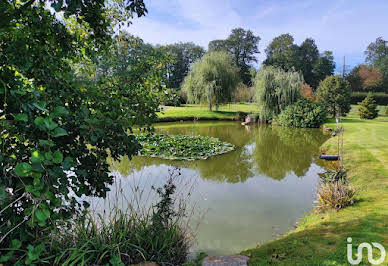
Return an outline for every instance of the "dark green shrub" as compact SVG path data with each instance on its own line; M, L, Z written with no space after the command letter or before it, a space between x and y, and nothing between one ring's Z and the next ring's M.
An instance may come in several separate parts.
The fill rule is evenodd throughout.
M359 110L360 118L365 119L373 119L377 117L378 115L377 105L371 94L367 94L369 95L360 103L359 104Z
M387 115L388 115L388 105L387 107L386 105L384 114Z
M279 125L286 126L304 128L317 128L327 121L327 114L324 108L321 104L314 103L306 99L302 99L295 103L296 104L289 105L286 109L281 112L277 119L277 122Z
M372 95L378 105L388 105L388 93L380 92L371 92ZM351 104L357 104L367 97L369 93L367 92L353 92L351 96Z
M349 82L342 78L337 75L333 76L327 76L324 80L320 82L317 92L316 97L317 95L317 101L324 105L325 108L330 115L334 117L338 114L341 115L345 115L349 112L351 107L350 105L351 91L350 87Z

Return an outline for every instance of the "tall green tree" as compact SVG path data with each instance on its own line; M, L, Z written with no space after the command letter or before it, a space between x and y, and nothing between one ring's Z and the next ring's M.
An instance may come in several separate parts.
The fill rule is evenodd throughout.
M319 84L319 82L323 80L328 76L334 75L335 65L333 54L331 51L324 51L315 62L313 68L313 73L314 81L312 82L315 86L315 89Z
M351 95L351 91L349 82L345 79L336 75L334 76L327 76L324 80L320 82L317 92L316 97L317 95L317 101L324 105L328 113L333 117L337 115L341 116L342 115L346 115L350 110L351 105L350 104Z
M235 64L239 69L240 77L244 84L249 85L251 84L251 80L250 69L252 67L252 63L257 63L257 59L256 54L259 54L258 44L260 40L260 36L255 36L251 30L245 30L242 28L237 28L232 30L231 34L229 36L226 40L215 40L210 42L208 46L208 51L227 51L232 57Z
M239 81L238 68L234 65L232 57L226 51L217 51L205 54L203 58L194 64L189 74L185 79L182 88L187 94L189 103L206 103L211 111L214 105L218 109L219 105L224 103L231 102L233 93Z
M294 38L289 34L282 34L281 36L275 37L265 50L267 57L263 64L269 66L279 67L287 71L292 70L301 71L306 82L315 90L321 80L328 76L333 74L335 66L331 52L326 51L320 55L318 48L313 39L309 38L302 42L300 46L294 44Z
M140 147L133 136L129 134L143 112L149 115L141 122L143 126L150 124L155 114L152 110L156 108L155 95L159 86L153 70L158 68L159 62L145 62L144 58L137 63L140 70L142 63L150 65L148 75L133 76L130 83L122 84L108 78L104 83L88 83L79 80L72 65L77 62L88 61L94 62L104 50L110 48L113 18L119 18L121 13L107 8L105 1L50 1L51 6L58 12L62 10L64 17L60 20L46 8L47 1L2 1L0 5L1 20L0 29L0 204L1 213L0 234L0 246L3 263L42 264L41 255L47 253L47 248L41 239L48 236L59 220L66 220L83 206L88 207L76 198L84 196L104 197L114 179L109 175L108 154L114 159L135 154ZM123 8L133 14L144 15L146 11L142 0L121 1Z
M303 41L299 47L299 60L301 60L300 64L304 79L305 79L306 83L310 85L311 87L316 88L319 83L319 80L317 80L317 77L314 72L314 68L319 58L319 52L314 40L310 38L308 38Z
M375 40L376 41L369 44L365 52L366 58L366 63L376 68L380 69L380 70L383 75L383 86L384 90L388 92L388 48L387 41L382 38L383 37L379 37Z
M366 58L366 62L373 65L377 67L381 66L380 67L385 65L388 59L388 48L387 41L382 38L383 37L379 37L375 40L376 41L369 44L365 52Z
M304 82L303 77L300 72L290 71L285 71L280 68L276 68L271 66L263 66L257 74L254 81L254 86L256 93L257 101L261 109L260 115L262 119L269 120L275 117L289 105L294 103L301 98L300 89Z
M273 66L287 71L292 69L297 70L301 70L299 55L299 50L298 46L294 42L294 38L289 34L282 34L281 36L275 37L265 50L267 56L263 64L269 66Z
M191 66L205 54L205 50L200 46L196 45L191 42L186 43L177 43L161 47L161 49L167 53L167 54L172 56L173 60L170 64L166 65L166 72L167 86L168 88L179 89L184 79L188 74Z

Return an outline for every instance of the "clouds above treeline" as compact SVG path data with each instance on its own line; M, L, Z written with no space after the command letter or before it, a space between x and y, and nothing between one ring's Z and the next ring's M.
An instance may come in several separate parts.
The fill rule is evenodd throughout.
M260 36L261 40L259 45L261 53L258 57L261 62L265 57L264 49L273 38L283 33L289 33L294 36L296 43L301 43L305 38L312 37L316 42L320 50L332 50L338 65L342 65L342 57L346 56L347 64L354 65L363 62L364 58L363 53L368 44L380 36L388 40L388 29L387 24L388 0L329 0L325 1L315 0L288 1L238 0L145 0L149 12L146 17L134 19L132 24L127 31L142 38L146 41L155 44L165 44L177 42L193 42L207 48L209 41L216 39L226 39L233 28L240 27L252 30L255 34Z

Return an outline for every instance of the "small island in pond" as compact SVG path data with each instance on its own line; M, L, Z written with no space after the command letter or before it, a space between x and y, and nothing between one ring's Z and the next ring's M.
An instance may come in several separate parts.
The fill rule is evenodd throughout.
M142 147L138 154L141 156L146 156L155 157L172 160L184 160L188 161L197 160L205 160L212 156L223 154L235 149L235 146L227 142L223 142L216 138L205 136L170 135L162 134L135 134L136 138Z

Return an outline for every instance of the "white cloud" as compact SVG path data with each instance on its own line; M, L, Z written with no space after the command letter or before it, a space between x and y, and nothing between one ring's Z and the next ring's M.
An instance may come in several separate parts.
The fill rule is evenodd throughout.
M182 19L173 24L169 22L165 22L154 17L151 14L147 17L135 20L132 25L128 28L128 32L140 36L147 42L164 44L167 43L192 41L201 45L206 48L210 40L226 38L232 29L238 27L243 26L243 20L232 8L229 1L220 1L222 0L211 1L202 0L194 1L180 0L170 1L175 3L172 11L178 13ZM185 22L195 26L184 28ZM166 11L165 6L162 11Z

